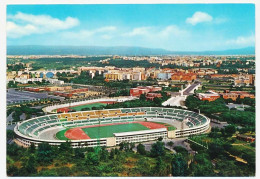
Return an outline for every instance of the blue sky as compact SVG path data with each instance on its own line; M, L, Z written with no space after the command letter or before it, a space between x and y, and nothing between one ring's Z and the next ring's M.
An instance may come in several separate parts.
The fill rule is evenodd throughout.
M255 45L255 8L253 4L198 4L138 5L117 5L112 5L9 5L7 8L7 45L77 45L100 46L137 46L155 48L161 48L169 50L184 51L222 50L229 49L242 48Z

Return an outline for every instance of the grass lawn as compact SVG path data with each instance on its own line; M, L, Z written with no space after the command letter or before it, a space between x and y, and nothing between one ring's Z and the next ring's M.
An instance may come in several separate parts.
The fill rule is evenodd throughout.
M123 124L107 126L96 127L88 128L84 128L82 129L89 137L93 139L94 138L98 138L99 133L100 134L99 138L113 137L113 133L127 132L132 131L149 130L148 128L138 123L130 123L128 124Z
M66 136L65 138L65 134L68 129L63 129L65 130L62 130L56 133L56 138L58 138L60 140L69 140Z
M167 126L168 131L172 131L177 129L177 128L169 124L161 122L157 122L153 121L154 123L163 124L166 128Z
M94 104L90 104L82 105L78 106L70 107L70 109L73 109L77 111L80 111L84 108L90 108L91 109L93 107L97 107L106 106L106 104L102 103L92 103Z
M172 131L177 129L173 126L169 126L167 127L168 131Z

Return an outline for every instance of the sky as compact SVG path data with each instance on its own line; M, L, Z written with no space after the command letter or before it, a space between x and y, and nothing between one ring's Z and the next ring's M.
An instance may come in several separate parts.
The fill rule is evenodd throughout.
M159 48L176 51L198 51L235 49L255 46L255 8L253 4L159 4L119 5L115 4L109 5L104 5L8 5L7 10L7 20L6 24L7 32L7 45L55 45L92 46L135 46L151 48Z

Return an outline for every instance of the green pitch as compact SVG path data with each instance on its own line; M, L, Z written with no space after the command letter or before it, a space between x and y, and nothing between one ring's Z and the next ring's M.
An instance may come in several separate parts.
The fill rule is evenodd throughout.
M68 129L63 129L65 130L62 130L56 133L56 138L60 140L69 140L66 136L65 138L65 134Z
M133 131L148 130L150 129L138 123L130 123L128 124L123 124L107 126L96 127L88 128L82 128L82 129L89 137L93 139L94 138L100 138L113 137L113 133L128 132ZM97 135L100 134L100 136Z
M107 105L103 103L92 103L94 104L90 104L82 105L78 106L70 107L70 109L73 109L77 111L80 111L84 108L88 108L92 109L92 107L96 107L105 106Z

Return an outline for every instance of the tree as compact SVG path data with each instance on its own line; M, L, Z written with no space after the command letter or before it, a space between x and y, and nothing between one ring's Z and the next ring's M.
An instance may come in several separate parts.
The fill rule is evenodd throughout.
M164 156L165 154L165 152L164 143L160 141L155 142L157 143L152 144L152 147L150 152L152 157Z
M83 159L85 157L84 153L80 148L76 148L74 151L75 154L75 158L78 159Z
M13 139L15 136L15 134L13 130L7 130L7 140Z
M100 158L102 161L107 161L109 157L109 153L104 147L101 151Z
M153 100L154 103L158 105L156 106L160 106L162 102L161 98L155 97Z
M188 152L185 148L180 146L176 146L175 148L174 146L174 150L178 153L182 154L183 157L188 156Z
M188 165L186 161L182 155L183 154L175 154L172 161L172 175L175 176L185 176L187 175Z
M99 157L97 153L92 152L88 152L86 160L86 164L88 165L92 165L97 166L99 163Z
M64 143L61 143L59 147L59 151L61 152L65 152L72 153L72 149L71 144L68 140Z
M34 153L36 151L36 147L35 147L34 143L32 143L29 148L29 152L32 153Z
M191 176L214 176L213 166L209 157L206 153L200 153L196 155L195 154L194 161L190 164L190 168Z
M225 127L225 132L227 136L232 136L236 131L236 127L233 125L229 125Z
M44 142L45 143L40 143L38 146L37 161L45 165L50 163L50 161L51 163L53 159L52 156L53 152L52 154L52 149L50 145L49 144Z
M243 155L242 153L242 158L247 161L248 164L250 169L253 171L255 171L256 164L255 166L256 162L255 155L255 153L244 153Z
M140 143L140 144L137 145L137 152L142 155L145 155L146 153L145 146L144 145Z
M150 163L151 163L149 159L148 158L144 158L139 160L138 159L137 165L134 170L139 172L142 176L151 176L152 174L152 168Z
M224 152L224 148L222 144L220 142L216 141L217 142L210 143L209 146L209 154L212 159L218 157L218 156L223 154Z
M9 81L8 84L8 88L17 88L17 84L13 81Z
M110 159L114 159L115 153L115 149L113 147L110 152L109 160Z
M24 166L23 165L24 169L28 174L32 174L36 172L37 171L36 168L36 160L34 156L32 155L31 154L28 160L27 160L25 164L23 164Z
M122 142L118 145L120 146L119 150L123 150L124 148L125 142Z
M162 141L163 139L164 138L160 137L159 136L158 141Z
M161 157L157 157L156 164L154 170L154 174L158 175L159 176L167 176L167 165L163 161Z
M171 141L170 141L166 143L168 144L167 145L171 147L175 144Z
M36 175L44 177L44 176L48 177L46 176L59 176L55 170L54 169L48 170L49 169L45 170L42 170Z
M133 143L128 144L130 145L130 150L133 150L135 148L135 144Z
M145 101L146 99L146 98L145 94L141 94L139 99L142 101Z

